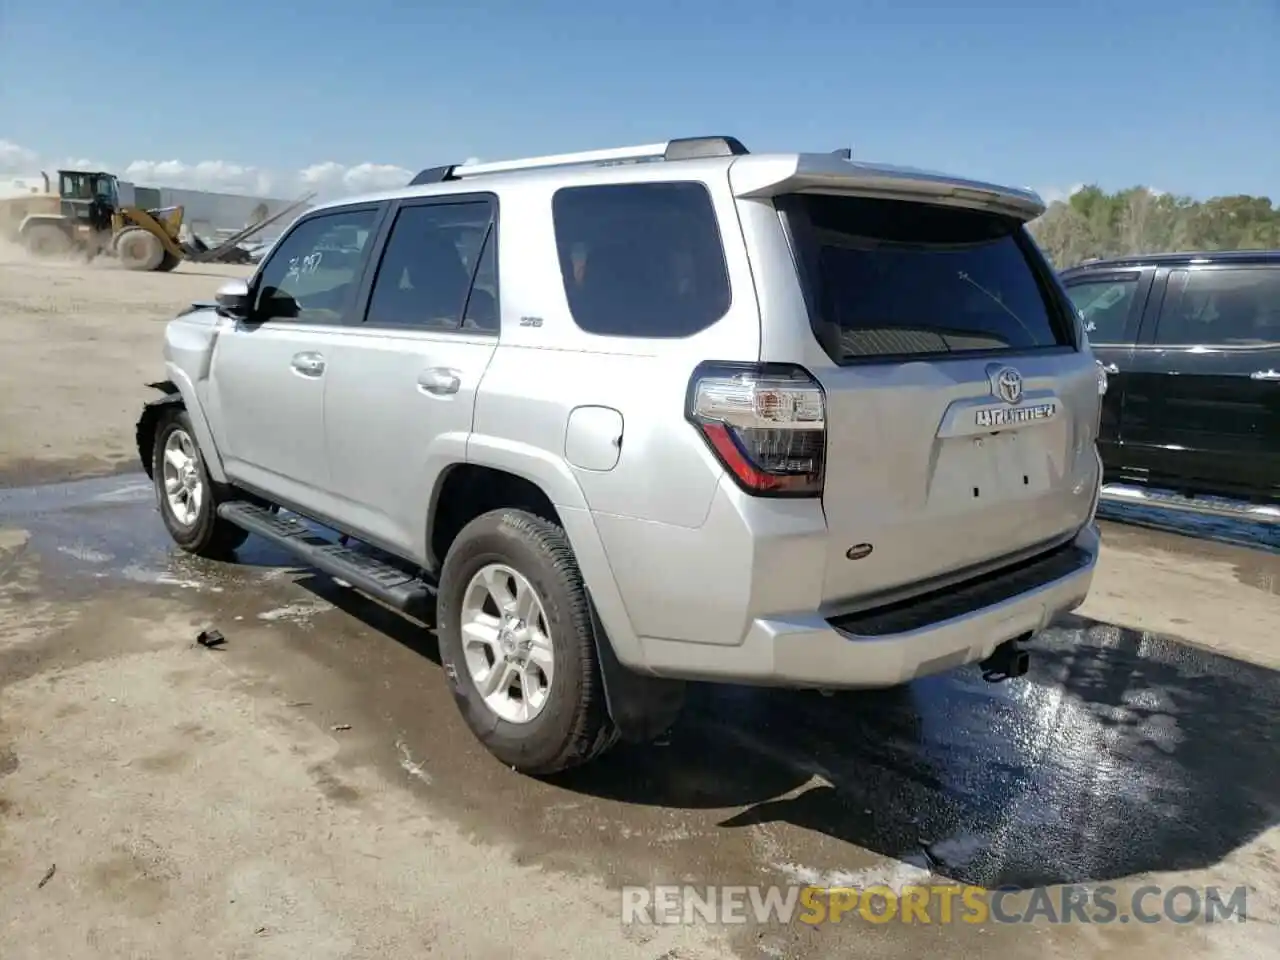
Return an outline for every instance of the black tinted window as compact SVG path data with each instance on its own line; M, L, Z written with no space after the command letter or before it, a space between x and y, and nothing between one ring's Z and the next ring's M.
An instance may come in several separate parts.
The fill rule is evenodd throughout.
M471 285L472 276L492 220L492 205L486 201L407 206L400 210L393 225L375 279L366 318L368 325L441 330L458 329Z
M874 356L1031 349L1071 342L1061 318L1054 315L1030 259L1038 256L1016 221L990 214L901 201L798 194L778 201L796 236L819 325L818 335L836 362Z
M368 254L368 244L378 211L372 207L319 215L299 223L271 252L261 271L257 297L257 308L264 317L290 319L312 323L339 323L351 300Z
M1075 307L1081 314L1089 342L1098 344L1119 343L1128 341L1127 327L1138 285L1137 275L1130 277L1072 282L1066 289Z
M1176 345L1215 344L1232 345L1253 345L1280 342L1280 270L1272 268L1175 270L1170 273L1156 333L1157 343Z
M635 337L687 337L712 325L727 312L730 302L730 286L714 210L707 189L699 183L663 183L560 188L553 198L553 216L564 285L573 319L581 329L594 334Z

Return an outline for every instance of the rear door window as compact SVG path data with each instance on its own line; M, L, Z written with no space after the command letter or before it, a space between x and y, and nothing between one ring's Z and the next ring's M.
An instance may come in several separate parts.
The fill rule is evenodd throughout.
M400 210L392 226L373 285L364 323L371 327L400 327L434 332L458 330L471 295L478 300L469 310L478 311L481 296L490 302L486 317L496 309L495 291L482 290L471 294L476 265L490 228L495 208L488 198L463 201L453 200L406 205Z
M653 338L688 337L715 324L729 310L730 285L716 217L709 192L703 184L688 182L655 182L651 183L568 187L556 191L553 200L554 227L566 295L574 322L585 332L610 336Z
M1072 344L1072 322L1064 305L1051 292L1048 268L1017 220L993 214L904 201L825 195L792 195L775 201L794 238L817 335L832 359L841 364L879 358L1000 351L1024 351Z
M1067 288L1068 295L1081 315L1089 342L1096 344L1110 344L1130 342L1129 327L1138 288L1139 274L1125 276L1074 281Z
M1162 345L1187 345L1212 344L1230 346L1261 346L1280 342L1280 270L1262 267L1255 268L1171 270L1156 332L1156 342Z

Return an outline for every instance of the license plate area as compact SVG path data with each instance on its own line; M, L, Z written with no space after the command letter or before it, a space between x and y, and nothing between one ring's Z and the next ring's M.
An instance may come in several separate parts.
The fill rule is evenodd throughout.
M1052 390L1028 391L1018 404L1009 404L990 395L960 398L947 405L938 425L927 503L953 516L977 512L989 515L1005 506L1006 521L1014 523L1013 516L1038 509L1032 501L1046 501L1066 468L1070 425L1062 399Z
M993 508L1039 497L1051 488L1051 460L1040 432L1011 430L981 435L953 437L943 441L932 480L929 501L932 506L942 506L959 511Z

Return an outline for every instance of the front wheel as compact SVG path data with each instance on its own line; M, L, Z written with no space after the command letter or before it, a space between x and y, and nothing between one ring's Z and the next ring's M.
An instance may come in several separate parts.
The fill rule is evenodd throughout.
M158 426L152 457L152 476L162 519L174 542L185 551L201 556L220 559L226 558L247 539L247 531L217 516L218 493L209 476L197 443L188 412L180 409L163 417Z
M445 558L439 588L437 615L441 657L455 700L469 728L496 758L528 775L546 775L584 764L607 750L618 738L608 712L596 653L592 613L586 589L564 531L552 522L520 510L504 509L482 514L462 529Z
M154 271L160 268L165 255L164 247L158 237L143 228L137 227L128 227L119 233L114 241L117 258L125 269L133 271Z

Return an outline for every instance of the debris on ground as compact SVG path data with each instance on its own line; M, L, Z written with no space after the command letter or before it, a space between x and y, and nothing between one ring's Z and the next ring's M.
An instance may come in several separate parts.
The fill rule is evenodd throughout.
M196 638L196 643L209 649L217 649L226 642L225 637L217 630L209 630L205 631L201 631Z
M345 731L353 729L350 724L337 724L330 727L334 731Z
M56 872L56 863L50 865L50 866L37 885L37 889L42 889L54 876Z
M396 740L396 747L400 755L400 766L409 775L428 785L432 784L432 779L421 763L414 761L407 745L402 740Z

